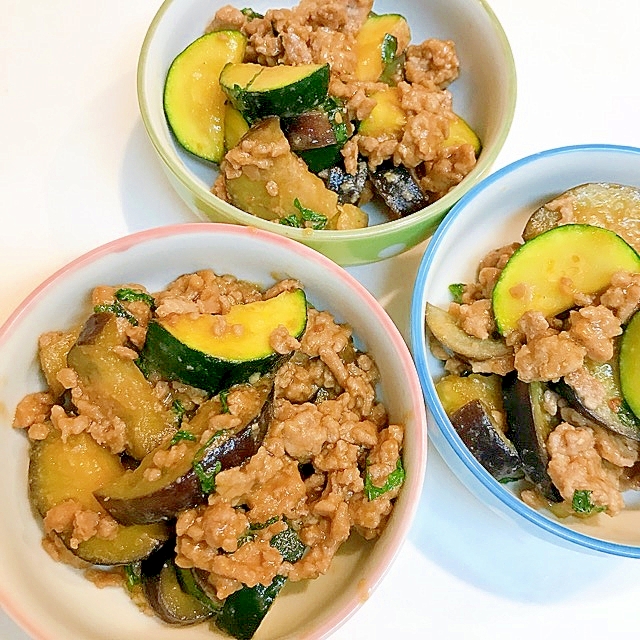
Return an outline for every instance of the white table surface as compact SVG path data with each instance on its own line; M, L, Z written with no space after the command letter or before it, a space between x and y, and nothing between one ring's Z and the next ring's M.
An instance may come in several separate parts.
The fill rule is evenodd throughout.
M122 235L161 225L197 220L170 189L148 142L138 112L135 85L136 60L147 26L160 4L159 0L0 0L0 324L26 294L55 270L86 251ZM532 638L614 638L640 629L640 564L633 560L572 552L529 536L485 507L460 484L432 448L420 507L408 540L381 586L334 638ZM582 143L614 143L640 147L640 3L636 0L489 0L510 39L518 74L518 101L511 133L493 169L545 148ZM411 287L424 245L403 255L372 266L352 268L351 272L376 295L407 337ZM0 639L27 640L27 636L0 611Z

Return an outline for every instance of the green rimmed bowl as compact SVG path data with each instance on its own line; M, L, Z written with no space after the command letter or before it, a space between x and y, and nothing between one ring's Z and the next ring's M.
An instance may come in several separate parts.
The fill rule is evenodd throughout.
M484 0L375 0L374 9L377 13L400 13L406 17L411 28L413 42L420 42L429 37L454 40L461 66L460 77L450 85L455 111L469 122L481 139L483 146L476 166L464 180L440 200L405 218L376 224L363 229L336 231L320 231L292 228L253 216L216 197L209 191L217 175L216 166L198 160L179 147L170 133L163 110L163 88L167 71L174 57L200 35L217 10L228 2L217 0L165 0L149 27L140 54L137 79L139 106L146 130L172 186L191 210L204 220L253 226L291 238L312 247L343 266L371 263L402 253L430 236L452 206L489 171L504 143L512 122L516 98L516 77L514 60L508 40L496 16ZM251 5L254 10L263 12L272 7L291 7L296 3L289 0L258 0Z

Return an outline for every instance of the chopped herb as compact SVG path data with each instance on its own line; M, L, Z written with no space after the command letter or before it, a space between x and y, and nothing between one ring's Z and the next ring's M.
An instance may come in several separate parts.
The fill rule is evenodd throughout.
M254 540L257 536L256 531L264 529L278 521L280 519L279 516L274 516L263 523L253 523L249 525L248 531L241 535L238 541L238 546L241 546L246 543Z
M182 441L196 441L197 437L192 433L186 430L180 429L173 436L170 442L170 447Z
M403 484L405 477L405 472L403 467L401 458L398 458L395 470L390 473L384 485L381 487L374 486L367 470L365 475L364 492L368 500L371 501Z
M595 513L601 512L606 510L606 506L596 506L591 500L592 491L588 490L575 490L573 495L572 504L572 508L576 513L588 515Z
M303 207L297 197L294 201L294 205L300 212L303 222L311 222L311 228L317 230L321 230L326 227L328 220L326 216L307 208Z
M206 469L203 463L203 459L208 449L218 441L228 437L228 430L221 430L217 432L196 452L192 466L200 483L203 493L208 494L212 493L215 488L215 477L221 471L222 465L218 459L212 468Z
M397 78L396 76L400 73L404 66L406 58L404 53L395 57L385 65L383 71L378 80L391 86L395 86Z
M381 56L383 64L388 64L394 61L396 55L398 42L396 37L388 33L386 33L381 44Z
M516 482L522 479L522 477L504 477L506 478L501 478L498 483L505 484L510 484L508 483Z
M258 13L252 9L250 8L243 8L242 10L241 8L241 13L250 20L256 19L260 19L264 17L262 14Z
M94 313L103 313L105 312L112 313L118 317L124 318L129 321L132 326L138 326L138 321L134 316L117 301L113 303L94 306Z
M270 541L270 546L276 549L282 556L286 562L294 563L301 559L306 550L306 546L301 540L297 532L293 528L290 527L274 535Z
M302 228L302 223L296 214L292 214L284 218L280 218L279 223L283 225L298 228Z
M120 288L115 293L115 298L121 302L136 302L138 301L146 303L149 307L153 307L155 305L155 301L153 297L146 293L128 288Z
M179 423L181 422L183 418L186 411L185 407L179 399L175 399L172 405L172 409L176 415Z
M453 298L454 302L458 303L462 303L462 296L464 292L465 285L462 283L456 283L455 284L451 284L448 288Z
M126 585L129 590L133 590L137 585L141 584L142 579L141 574L141 564L138 562L128 564L123 567L125 575Z
M219 395L220 400L222 408L221 410L223 414L225 414L229 413L229 408L228 403L227 401L229 392L227 391L222 391Z
M215 490L215 476L221 471L222 465L219 459L211 469L205 469L201 461L193 463L193 468L199 481L203 493L209 495Z
M250 524L250 530L261 530L266 528L280 519L279 516L273 516L263 523L254 523Z

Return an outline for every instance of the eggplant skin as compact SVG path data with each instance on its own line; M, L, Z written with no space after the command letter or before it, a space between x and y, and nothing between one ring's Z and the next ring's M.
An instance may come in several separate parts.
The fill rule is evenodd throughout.
M493 423L481 400L475 399L462 406L449 417L456 431L472 454L485 469L498 481L505 481L522 477L521 461L515 447Z
M562 498L547 472L549 458L546 446L546 441L550 432L555 425L549 415L547 420L542 417L546 415L541 407L542 391L541 383L525 383L518 378L514 371L503 378L503 403L507 420L509 436L520 456L525 477L537 488L546 499L552 502L561 502Z
M120 524L148 524L172 519L182 510L194 507L206 501L206 495L202 489L200 480L194 468L193 460L189 460L180 475L171 477L168 483L160 487L155 486L148 492L139 489L145 482L142 472L137 483L119 483L117 479L113 484L104 487L93 493L100 503ZM258 416L238 432L225 438L219 438L198 451L198 466L201 472L209 473L239 466L258 451L264 439L273 414L273 389L264 404Z

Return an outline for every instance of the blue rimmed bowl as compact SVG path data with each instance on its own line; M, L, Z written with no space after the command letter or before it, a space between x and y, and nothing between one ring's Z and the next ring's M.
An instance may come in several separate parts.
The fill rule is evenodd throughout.
M640 187L640 148L595 144L556 148L523 158L501 169L482 181L466 194L451 211L428 245L416 275L411 311L411 345L429 415L430 438L442 457L467 488L496 512L515 521L531 533L564 546L589 552L640 558L640 499L635 491L625 494L626 509L613 518L603 513L586 520L572 517L561 519L546 511L536 511L522 502L512 485L499 483L474 458L455 431L437 396L435 383L444 373L441 362L431 354L425 331L425 312L427 302L446 308L450 299L449 284L473 281L480 259L491 250L520 239L527 220L538 207L570 188L589 182L610 182Z

